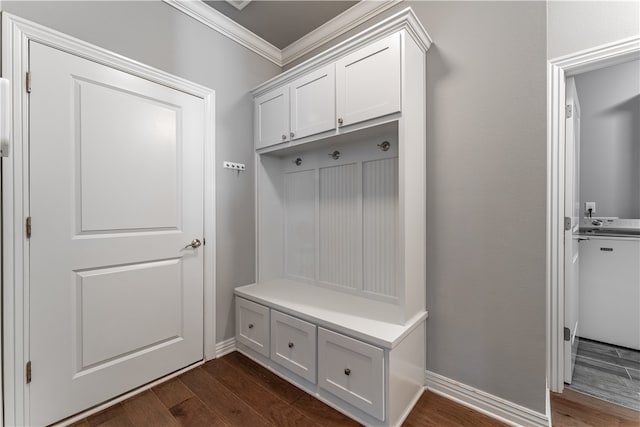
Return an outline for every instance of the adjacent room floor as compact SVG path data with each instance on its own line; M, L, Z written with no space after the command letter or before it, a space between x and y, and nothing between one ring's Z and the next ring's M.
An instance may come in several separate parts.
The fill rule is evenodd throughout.
M640 412L640 351L638 351L585 339L581 339L579 344L573 381L569 388L609 402L624 406Z

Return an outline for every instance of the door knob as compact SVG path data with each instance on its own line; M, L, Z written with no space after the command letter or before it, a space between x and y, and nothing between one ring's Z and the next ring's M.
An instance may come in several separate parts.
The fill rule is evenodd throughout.
M201 243L199 239L195 239L191 241L191 243L185 246L184 249L191 248L195 249L201 246Z

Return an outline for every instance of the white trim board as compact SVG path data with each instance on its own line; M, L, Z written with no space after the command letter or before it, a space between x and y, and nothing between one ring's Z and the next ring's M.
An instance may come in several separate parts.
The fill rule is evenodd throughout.
M640 35L630 38L584 50L548 61L547 72L547 172L546 262L547 342L547 380L551 391L561 393L564 387L564 260L565 155L565 77L640 58Z
M282 49L281 54L281 61L283 66L309 53L315 49L351 30L362 23L387 10L403 0L361 0L361 1L324 24Z
M468 407L474 410L512 426L521 426L550 427L550 420L548 415L537 412L501 398L453 380L430 371L425 371L425 383L428 390Z
M204 359L215 358L215 305L216 301L215 278L215 94L213 90L148 66L19 17L2 12L2 63L3 77L8 78L11 86L10 116L11 132L9 156L2 159L3 247L3 302L3 328L2 345L3 349L4 421L6 425L29 425L29 390L24 381L24 371L29 352L28 305L28 273L29 251L24 232L24 220L28 211L28 179L29 175L27 150L28 130L28 96L25 89L25 78L28 67L28 43L32 40L192 95L203 99L205 110L205 153L204 215L205 219L204 239L210 243L204 246Z
M190 16L214 30L278 65L282 67L282 55L280 49L255 34L206 4L200 0L162 0L167 4Z
M236 351L236 340L234 336L232 338L222 341L216 344L215 358L219 358L225 355Z
M347 32L369 19L383 12L403 0L362 0L342 13L281 50L262 38L206 4L200 0L162 0L167 4L188 15L216 31L269 60L277 65L282 67Z
M432 44L432 40L429 35L416 16L410 6L373 25L352 37L329 48L323 52L262 83L251 90L251 94L256 97L276 87L290 82L313 70L330 63L364 46L373 40L377 40L385 36L402 29L406 30L420 48L426 52Z

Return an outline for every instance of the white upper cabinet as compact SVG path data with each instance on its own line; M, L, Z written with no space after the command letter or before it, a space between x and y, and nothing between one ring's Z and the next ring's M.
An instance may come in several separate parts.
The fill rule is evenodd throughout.
M287 141L289 140L290 126L290 113L289 86L283 86L275 89L259 97L254 100L255 134L255 141L256 149L262 148Z
M290 84L291 108L291 139L297 139L335 129L335 64L331 64L301 77Z
M371 44L348 55L336 62L337 108L338 126L345 126L401 111L401 33L398 32Z
M255 146L257 150L280 144L276 149L294 145L351 131L357 128L376 125L372 120L402 112L402 54L406 32L397 31L346 54L311 71L303 72L294 69L275 79L274 83L268 82L255 90ZM343 130L340 129L355 124L360 125Z

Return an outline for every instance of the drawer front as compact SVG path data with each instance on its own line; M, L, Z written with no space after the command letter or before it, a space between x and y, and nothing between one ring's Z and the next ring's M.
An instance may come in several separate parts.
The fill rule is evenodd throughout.
M384 420L384 353L381 349L351 338L318 327L318 380L319 386L347 402L380 420Z
M236 297L236 336L238 341L265 356L269 357L270 353L269 326L269 308L238 297Z
M271 314L271 359L298 375L313 383L316 383L316 326L312 324L276 311L272 309Z

